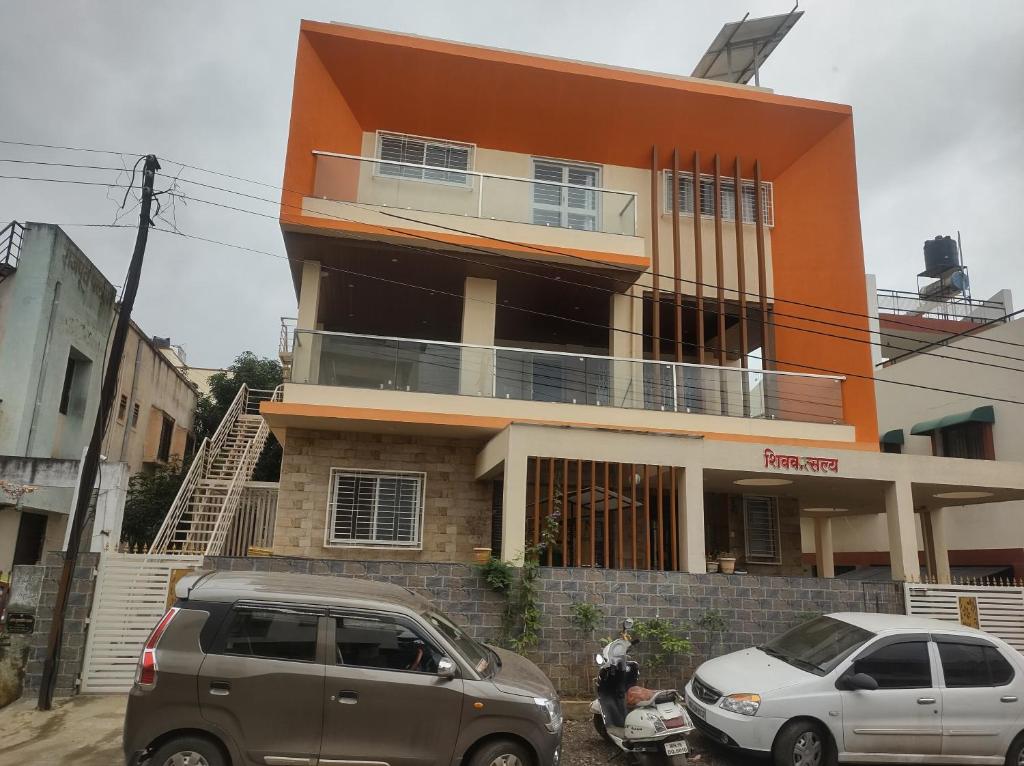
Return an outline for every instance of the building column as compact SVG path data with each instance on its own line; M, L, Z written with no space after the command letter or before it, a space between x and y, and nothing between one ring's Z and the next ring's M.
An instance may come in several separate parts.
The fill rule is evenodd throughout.
M932 576L936 578L938 584L951 584L951 579L946 522L951 511L949 508L939 508L922 515L922 522L926 522L925 516L930 527L932 548L932 559L934 563L934 568L931 572Z
M613 406L633 406L633 402L638 401L637 392L642 392L642 364L626 361L635 358L634 350L634 337L632 333L634 314L634 303L639 303L629 294L614 293L610 296L609 315L610 323L609 340L609 355L619 359L612 363L610 390Z
M501 559L520 567L524 559L526 540L527 473L528 457L521 455L514 455L510 452L504 460L502 510L502 538Z
M296 330L318 330L319 302L321 288L321 267L318 261L304 261L302 265ZM319 378L319 362L320 338L314 334L297 332L293 352L291 381L298 383L317 383Z
M497 280L469 277L465 278L464 289L461 342L478 346L493 346L495 341ZM480 396L493 396L494 353L491 349L463 348L460 354L460 376L459 393Z
M818 577L829 578L835 577L834 558L834 553L831 518L814 518L815 534L815 544L816 562Z
M705 544L703 468L699 465L685 467L679 471L676 489L678 526L678 549L680 553L679 567L681 571L697 574L707 572Z
M893 579L899 581L916 581L919 577L919 565L916 527L911 486L909 481L902 480L890 483L885 488L885 503L890 551L890 562Z

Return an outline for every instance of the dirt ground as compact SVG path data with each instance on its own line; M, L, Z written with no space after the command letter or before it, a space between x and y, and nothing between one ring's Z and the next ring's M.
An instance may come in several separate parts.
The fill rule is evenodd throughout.
M0 766L116 766L124 762L121 747L121 732L127 696L123 695L84 695L57 703L53 711L45 713L36 710L34 700L20 700L0 710ZM589 720L565 722L562 766L605 766L616 754L616 750L598 737ZM689 760L695 766L740 766L741 762L732 758L695 734L690 741L694 751ZM621 758L613 762L622 764Z

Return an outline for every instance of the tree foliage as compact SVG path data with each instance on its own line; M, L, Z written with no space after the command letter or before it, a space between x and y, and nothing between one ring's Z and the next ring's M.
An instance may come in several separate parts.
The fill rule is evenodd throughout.
M249 350L239 355L225 371L212 375L209 381L210 394L199 397L195 418L195 428L197 441L213 436L243 383L252 390L273 390L283 382L283 373L281 365L277 360L258 356ZM272 433L254 470L253 481L277 481L279 477L282 449Z
M136 474L130 478L124 512L121 540L129 545L149 548L170 508L184 478L187 468L178 462L174 461L158 467L152 472Z

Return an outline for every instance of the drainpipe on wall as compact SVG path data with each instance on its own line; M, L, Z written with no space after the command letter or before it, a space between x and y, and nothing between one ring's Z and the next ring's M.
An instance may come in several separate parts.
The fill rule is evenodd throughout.
M30 449L35 431L38 411L42 404L42 400L46 365L48 353L51 342L55 317L60 300L61 281L55 283L54 295L49 316L46 336L40 361L39 374L27 438L24 453L25 457L30 457Z

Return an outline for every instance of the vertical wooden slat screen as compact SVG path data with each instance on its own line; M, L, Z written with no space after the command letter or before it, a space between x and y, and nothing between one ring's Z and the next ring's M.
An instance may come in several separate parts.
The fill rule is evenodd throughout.
M695 281L697 317L697 332L698 364L705 364L705 326L704 303L704 277L702 247L701 188L700 176L701 172L699 152L694 151L693 183L693 213L695 264Z
M576 471L577 475L576 486L575 538L574 555L574 565L578 567L582 565L582 515L583 511L582 498L582 482L583 472L581 460L576 460Z
M532 535L533 545L537 545L540 540L540 506L541 490L540 481L541 457L534 457L534 497L533 520L533 526Z
M665 570L665 531L663 497L663 472L660 466L656 466L657 476L656 486L657 496L657 536L658 540L657 555L657 568Z
M624 499L623 490L623 464L617 463L617 525L616 566L621 568L623 563L623 503Z
M678 571L679 567L678 546L678 524L677 519L678 515L677 498L677 468L673 465L670 469L670 501L669 505L670 525L671 571Z
M764 369L773 369L772 358L768 350L769 325L768 317L765 234L763 220L764 214L762 198L762 189L761 166L760 161L756 160L754 165L755 187L755 216L758 269L758 291L761 317L762 353L762 365Z
M555 511L554 496L554 490L555 458L549 458L548 471L547 508L547 515L550 516ZM553 561L553 545L548 544L546 552L548 566L551 566ZM560 519L559 522L564 524L564 520Z
M672 192L671 198L674 271L674 326L675 348L675 362L683 362L683 325L680 227L679 172L679 154L678 149L673 149Z
M725 291L724 263L721 195L720 157L715 153L714 158L714 192L716 268L717 305L717 349L718 365L724 367L726 364L726 354Z
M746 278L746 267L744 251L744 236L742 188L741 157L737 156L735 161L734 176L734 203L735 207L734 224L736 239L737 273L737 284L740 320L740 345L739 354L742 368L747 366L746 356L748 352L748 336ZM741 373L742 389L742 408L744 416L749 416L750 406L749 380L746 374Z
M609 538L611 534L611 510L608 503L608 474L612 467L606 462L604 466L604 568L611 566L611 560L609 546L610 542Z
M653 284L652 291L653 302L652 313L652 357L655 361L660 359L660 264L659 243L658 186L658 150L656 145L652 147L651 168L651 236Z
M561 532L562 566L570 566L571 563L568 555L568 526L569 522L568 509L568 483L569 461L566 459L562 459L562 490L561 505L562 519Z
M631 463L629 480L630 486L631 528L631 563L633 568L639 568L638 559L637 531L638 527L636 499L636 465Z
M590 552L589 565L592 567L596 566L596 509L597 501L596 492L597 486L596 463L590 460L590 529L589 540Z
M651 511L649 502L650 496L650 474L649 470L650 466L645 464L643 467L644 511L643 529L644 535L644 561L646 569L652 569L652 564L651 535L650 526Z

